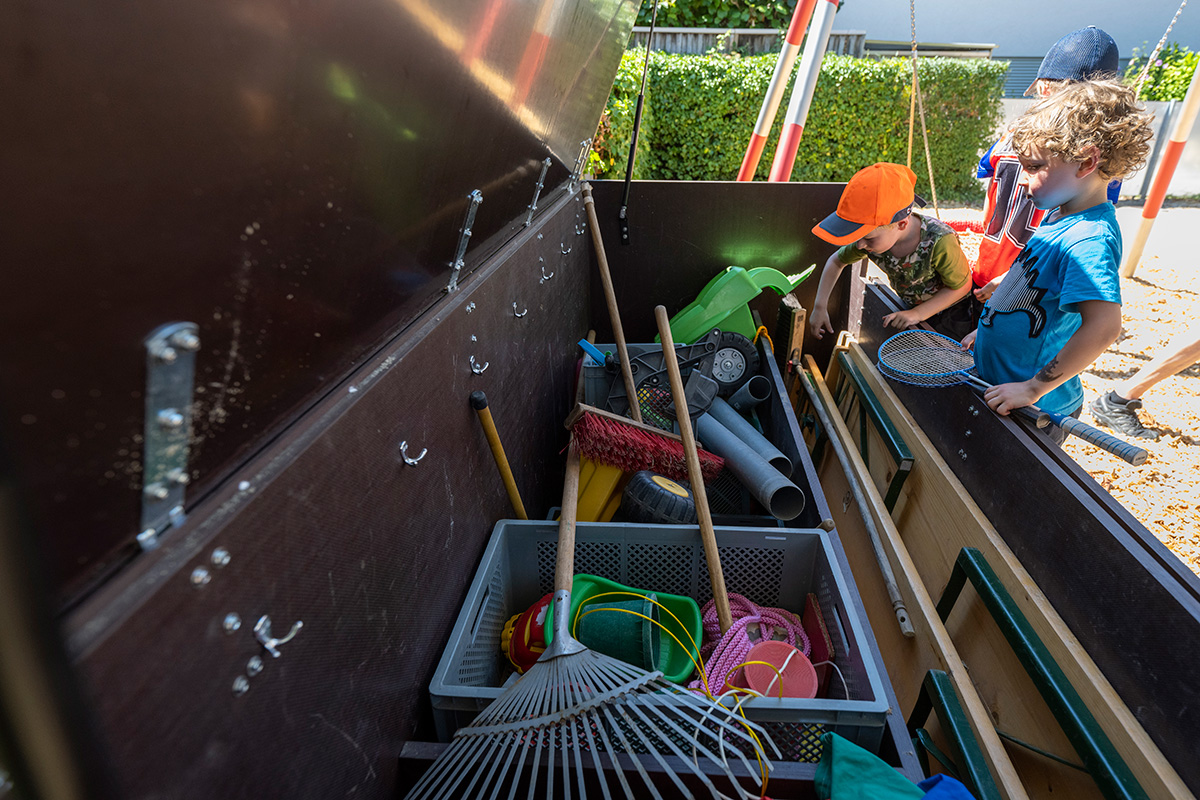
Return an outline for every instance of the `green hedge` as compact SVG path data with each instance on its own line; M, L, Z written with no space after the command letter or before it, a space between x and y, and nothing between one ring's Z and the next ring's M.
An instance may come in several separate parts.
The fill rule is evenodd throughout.
M1139 98L1149 101L1158 101L1183 100L1192 79L1200 53L1196 53L1176 42L1170 42L1162 49L1148 73L1147 78L1140 91ZM1131 84L1138 78L1145 64L1147 54L1134 47L1134 56L1129 63L1124 78Z
M797 0L656 0L658 6L657 25L665 27L765 28L786 29L790 22ZM643 2L637 21L637 25L648 26L651 22L653 4ZM844 1L839 0L838 5L839 11Z
M647 179L730 180L735 179L778 56L683 55L654 52L651 57L635 177ZM912 62L902 59L872 60L826 55L792 175L794 181L846 181L857 169L878 161L906 162ZM1000 96L1007 63L981 59L924 58L918 61L939 201L976 201L983 195L973 170L981 152L988 147L1001 118ZM597 177L623 178L645 50L637 49L625 53L597 135L592 168ZM755 178L766 180L786 108L784 99ZM918 176L918 192L929 193L919 121L914 136L913 167Z

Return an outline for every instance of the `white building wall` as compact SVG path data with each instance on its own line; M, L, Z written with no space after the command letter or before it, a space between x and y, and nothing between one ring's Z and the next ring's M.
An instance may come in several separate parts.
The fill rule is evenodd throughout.
M1122 58L1131 57L1133 47L1154 47L1179 6L1178 0L972 0L916 0L917 39L924 42L953 42L994 43L993 58L1042 56L1062 34L1087 25L1095 25L1109 32L1117 42ZM868 40L911 40L909 0L847 0L837 15L834 28L864 30ZM1200 51L1200 3L1193 3L1184 9L1169 39Z

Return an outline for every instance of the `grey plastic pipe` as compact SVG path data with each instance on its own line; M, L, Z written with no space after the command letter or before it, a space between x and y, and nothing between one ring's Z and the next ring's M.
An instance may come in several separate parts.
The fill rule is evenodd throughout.
M792 461L721 397L714 400L707 413L749 446L757 454L786 477L790 478L793 468ZM701 436L702 442L706 440Z
M762 375L755 375L728 398L727 403L739 412L746 413L771 396L771 381Z
M801 513L805 504L804 492L710 414L706 412L696 420L696 435L704 444L705 449L723 457L726 464L746 489L775 517L785 521L793 519Z

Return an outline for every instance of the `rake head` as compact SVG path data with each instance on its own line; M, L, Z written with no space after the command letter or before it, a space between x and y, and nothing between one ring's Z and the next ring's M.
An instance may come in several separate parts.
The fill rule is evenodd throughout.
M765 747L780 755L764 731L725 707L664 680L660 672L649 672L587 649L570 636L556 637L547 652L526 674L468 726L459 730L450 745L409 794L407 798L526 798L586 797L591 790L606 798L649 795L659 797L696 796L697 784L713 797L761 797L757 787L769 766ZM750 779L756 790L748 791L739 781ZM584 778L587 768L595 768L586 786Z

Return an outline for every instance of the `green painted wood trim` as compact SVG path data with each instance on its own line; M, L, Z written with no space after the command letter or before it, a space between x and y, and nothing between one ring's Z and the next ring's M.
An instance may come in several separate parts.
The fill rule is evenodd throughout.
M979 550L967 547L960 551L946 587L937 605L938 615L943 621L947 619L968 578L1062 728L1103 795L1110 800L1140 800L1148 797L1078 694Z
M840 385L848 380L866 412L863 416L861 449L865 461L867 457L865 418L869 418L872 424L879 432L891 457L896 464L896 470L883 498L885 506L889 512L893 510L905 481L912 469L914 461L912 454L872 390L868 387L859 370L844 351L838 351L836 356L841 369Z
M1002 795L991 774L986 760L951 680L943 670L930 670L924 678L917 702L907 723L911 735L924 747L957 778L962 781L978 800L1002 800ZM924 731L920 726L924 724L931 710L935 711L944 733L955 749L961 769L952 761L948 763L945 757L932 748L927 736L919 737Z

